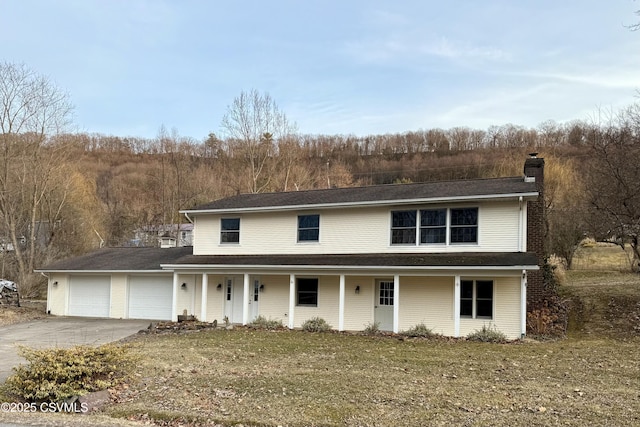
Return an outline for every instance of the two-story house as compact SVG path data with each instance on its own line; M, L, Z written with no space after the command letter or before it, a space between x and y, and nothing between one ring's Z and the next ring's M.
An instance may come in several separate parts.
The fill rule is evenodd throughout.
M529 285L541 286L538 269L543 257L541 195L544 160L533 157L526 160L524 177L517 177L237 195L181 212L194 224L193 248L107 248L84 256L62 261L39 270L49 276L48 309L51 314L123 318L174 319L185 312L205 321L228 319L231 323L246 324L258 316L280 320L290 328L296 328L312 317L321 317L338 330L361 330L376 322L381 330L397 332L422 324L446 336L463 336L487 324L500 330L513 339L526 334L527 288L529 275L536 279Z

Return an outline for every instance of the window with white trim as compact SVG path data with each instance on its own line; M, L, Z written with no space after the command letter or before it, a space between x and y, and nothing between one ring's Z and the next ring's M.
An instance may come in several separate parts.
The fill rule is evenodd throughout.
M297 278L296 300L297 306L308 306L317 307L318 303L318 278Z
M391 243L396 245L401 244L416 244L416 219L417 215L415 210L406 210L404 211L393 211L392 214L391 237Z
M396 245L471 244L478 243L478 207L468 207L464 208L446 208L391 211L391 244Z
M319 219L319 215L298 215L298 242L319 242L319 230L320 224Z
M460 305L460 316L471 318L484 318L491 319L493 314L493 296L494 284L493 280L461 280Z
M451 215L450 236L450 243L477 243L478 239L478 208L453 208L449 210Z
M240 231L240 218L221 218L221 226L220 243L239 243Z

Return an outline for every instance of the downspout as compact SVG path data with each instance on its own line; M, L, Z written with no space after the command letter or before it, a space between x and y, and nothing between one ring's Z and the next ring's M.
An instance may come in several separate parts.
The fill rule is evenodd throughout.
M192 224L193 224L193 220L190 218L187 212L184 212L184 215L187 220Z

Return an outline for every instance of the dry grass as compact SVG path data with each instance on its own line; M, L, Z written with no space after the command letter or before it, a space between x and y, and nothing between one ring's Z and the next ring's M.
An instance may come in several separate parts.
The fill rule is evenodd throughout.
M572 270L618 271L630 271L630 263L629 261L632 257L632 251L628 246L625 253L619 245L607 243L597 243L593 242L584 244L578 248L575 254L572 266Z
M224 424L305 426L310 425L407 425L539 426L554 425L632 425L640 422L640 360L637 356L640 339L631 339L626 342L604 338L541 343L485 344L460 341L381 338L332 333L314 334L297 331L270 332L239 328L232 331L205 331L191 334L141 337L139 341L147 357L139 372L139 382L120 396L122 401L108 410L115 417L189 421L202 425L213 422Z
M46 302L39 301L35 302L23 301L21 303L21 307L5 306L0 306L0 326L5 326L13 324L46 317L47 316L45 312Z

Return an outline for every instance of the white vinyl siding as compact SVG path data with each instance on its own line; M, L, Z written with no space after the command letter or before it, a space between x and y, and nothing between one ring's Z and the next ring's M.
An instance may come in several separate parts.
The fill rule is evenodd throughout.
M375 281L373 277L369 277L345 276L345 302L344 325L345 330L350 331L361 331L374 321L374 303ZM354 293L356 286L359 286L359 294ZM336 324L333 328L337 328Z
M419 324L423 324L429 328L435 333L450 335L454 335L453 310L453 295L454 277L408 277L400 276L400 297L401 305L400 310L399 331L407 330Z
M315 254L420 252L424 253L477 251L482 252L503 251L507 252L518 251L519 203L515 202L486 202L475 204L478 208L478 242L470 244L440 245L390 245L391 221L391 211L400 208L378 207L339 209L326 209L321 211L320 241L310 245L299 245L297 238L298 215L306 214L304 211L291 211L260 213L244 213L240 215L242 228L239 245L221 245L219 241L221 215L205 214L195 215L195 224L194 255L217 254L233 255L244 254ZM417 205L401 209L425 209L448 208L460 206L470 206L469 204L459 205Z
M330 324L333 329L338 329L339 305L339 278L336 276L318 276L318 303L317 307L296 306L294 311L295 321L295 327L301 327L305 321L314 317L318 317L322 318Z
M264 285L264 289L259 296L260 299L259 314L267 319L280 320L285 326L288 324L289 308L289 276L261 275L261 281Z
M460 336L464 337L470 333L483 328L483 326L494 328L502 332L510 339L515 339L520 338L520 277L502 277L493 279L494 284L493 319L479 318L474 319L461 317L460 322Z
M61 316L66 314L68 287L68 275L57 273L50 275L49 283L48 304L48 309L52 315L57 315ZM53 284L57 282L57 285Z

